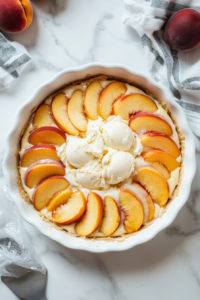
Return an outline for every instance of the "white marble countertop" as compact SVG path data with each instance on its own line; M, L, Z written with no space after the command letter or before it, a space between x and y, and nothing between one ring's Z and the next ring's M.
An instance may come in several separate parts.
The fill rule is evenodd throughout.
M200 155L197 154L198 169L187 204L181 210L173 224L150 241L125 252L115 253L94 254L65 248L57 243L44 236L35 228L24 222L25 227L36 250L48 270L47 300L85 300L130 300L134 299L165 300L189 299L200 300ZM0 157L3 158L6 133L10 128L16 111L21 104L25 102L39 85L49 79L64 68L77 66L92 62L121 63L129 66L138 71L147 72L144 59L144 52L136 33L122 24L121 19L124 7L122 0L45 0L44 3L34 2L34 20L31 26L24 33L9 36L27 47L32 57L32 63L16 81L9 90L0 93L0 142ZM13 300L17 299L0 280L0 300ZM0 171L1 181L3 181L2 171Z

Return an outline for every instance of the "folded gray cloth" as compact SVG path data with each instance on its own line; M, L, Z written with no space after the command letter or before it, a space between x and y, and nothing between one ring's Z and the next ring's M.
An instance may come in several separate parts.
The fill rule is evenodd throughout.
M199 0L179 0L175 1L163 0L124 0L125 4L125 12L123 18L124 23L133 27L139 35L145 51L145 55L147 66L153 78L157 81L159 81L168 88L184 110L190 126L193 132L200 138L200 47L188 52L177 52L166 45L163 39L163 26L170 16L181 9L188 8L192 8L200 11L200 4Z
M1 90L10 86L10 85L15 79L19 77L22 72L28 64L30 62L31 58L27 51L23 46L16 42L11 42L6 39L3 35L4 34L0 33L0 90Z

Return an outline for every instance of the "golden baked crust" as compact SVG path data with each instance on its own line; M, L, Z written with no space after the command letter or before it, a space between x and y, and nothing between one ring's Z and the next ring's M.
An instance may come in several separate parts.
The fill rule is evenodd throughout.
M185 138L182 134L179 128L176 118L172 114L166 104L162 100L157 97L144 87L139 85L134 82L130 80L115 76L107 75L103 75L99 74L99 75L92 76L89 74L83 79L73 81L61 87L53 93L46 98L43 102L33 108L30 112L30 117L28 121L24 125L19 136L16 154L16 184L19 190L20 197L24 199L28 205L29 204L35 211L35 209L28 195L24 189L23 186L19 170L20 166L20 157L19 152L21 148L21 141L24 134L31 120L31 115L37 110L38 106L42 104L48 98L53 96L65 88L74 86L85 82L90 83L97 80L118 80L131 85L140 89L153 98L158 101L158 102L167 113L169 115L175 126L177 131L180 144L181 159L180 166L181 166L179 176L179 181L172 194L172 195L165 206L162 210L158 217L159 219L166 212L168 208L170 203L178 196L183 174L183 163L185 152L185 144L184 142ZM136 235L140 231L146 228L152 224L157 219L154 219L147 224L142 226L137 232L131 233L127 233L119 236L109 237L82 237L74 233L69 232L65 229L55 223L37 211L38 215L46 222L48 223L56 229L63 231L65 231L70 235L85 239L95 239L107 241L113 241L117 239L118 241L123 242L127 238L131 236Z

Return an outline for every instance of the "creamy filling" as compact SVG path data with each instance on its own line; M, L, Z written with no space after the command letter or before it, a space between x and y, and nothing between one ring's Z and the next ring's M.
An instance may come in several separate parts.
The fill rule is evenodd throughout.
M128 125L128 121L123 120L121 117L111 116L105 121L99 117L97 121L88 120L88 125L85 139L78 136L73 136L66 134L67 142L60 147L56 147L59 156L66 167L66 173L65 177L70 184L70 188L74 191L78 189L82 192L87 199L88 194L93 191L99 195L103 200L107 195L111 197L119 204L119 190L122 186L131 191L138 197L143 205L145 215L143 224L146 224L146 217L148 213L148 207L146 202L146 198L137 187L131 185L131 177L138 167L151 165L138 155L144 150L137 134L131 131L131 139ZM171 137L180 149L180 144L176 128L170 117L167 113L157 101L153 99L158 107L157 114L163 117L171 126L173 133ZM32 123L33 115L22 139L21 144L21 149L19 153L21 158L26 149L33 146L27 142L30 134L34 129ZM179 180L180 167L171 173L171 178L167 180L169 187L169 196L170 198ZM27 168L20 167L20 173L24 190L26 191L30 199L33 200L33 195L36 188L30 189L24 184L24 179ZM69 99L73 92L78 89L86 92L87 84L83 83L77 86L66 88L63 91ZM126 232L123 225L124 217L122 211L119 227L111 236L120 236ZM127 89L126 94L135 93L145 93L137 88L126 84ZM75 233L74 227L75 223L68 225L59 225L70 233ZM53 221L52 214L45 208L39 212L44 216ZM154 218L158 217L162 211L158 204L154 203L155 211ZM117 130L120 134L120 121L123 125L122 133L127 126L126 135L120 137L117 133ZM98 229L91 235L95 237L104 236ZM112 81L100 81L103 89ZM52 96L45 100L46 104L51 104ZM116 164L120 159L125 163L121 165ZM179 163L181 160L181 156L176 159ZM77 155L73 156L73 152L79 155L77 162ZM118 127L116 132L115 129L116 123ZM112 139L113 135L116 138ZM73 149L70 153L70 148Z

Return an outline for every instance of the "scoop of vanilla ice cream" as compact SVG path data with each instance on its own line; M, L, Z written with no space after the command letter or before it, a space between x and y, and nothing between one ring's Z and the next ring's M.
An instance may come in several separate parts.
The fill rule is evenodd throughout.
M115 116L112 116L112 119L105 121L100 118L97 121L89 120L86 133L86 138L81 138L77 136L68 136L67 142L60 147L58 154L63 162L65 163L66 169L66 178L71 184L81 189L82 187L90 189L101 189L99 188L109 189L111 185L117 184L126 179L133 173L135 166L135 158L142 150L142 146L140 142L140 138L130 129L126 121L122 120Z
M100 159L102 159L105 151L106 150L106 146L104 142L103 134L102 133L103 129L104 121L100 119L96 120L89 120L88 123L86 135L87 148L89 152L90 152L96 157Z
M108 152L104 157L102 161L103 171L103 176L108 184L116 184L124 180L129 177L134 170L135 164L135 160L133 156L130 153L121 151L120 151L113 152Z
M90 189L94 189L105 188L105 189L109 188L109 186L105 181L105 180L102 176L102 165L101 160L97 159L94 159L86 164L85 166L80 169L76 170L75 175L76 178L79 183L83 186ZM72 172L73 172L73 170L69 171Z
M94 156L90 153L86 152L86 148L87 148L85 144L86 144L84 139L76 138L70 138L68 142L67 141L66 152L67 159L70 164L76 168L81 168L91 160L93 160Z
M134 137L131 130L128 125L119 121L111 121L107 123L106 123L103 128L103 135L105 143L107 146L117 150L127 151L130 149L134 142Z

